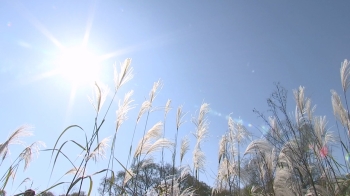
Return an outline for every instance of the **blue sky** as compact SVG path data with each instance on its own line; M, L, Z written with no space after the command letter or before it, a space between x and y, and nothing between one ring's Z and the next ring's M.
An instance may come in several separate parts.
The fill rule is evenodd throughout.
M0 102L2 124L0 134L1 142L14 130L22 124L33 125L35 136L26 139L27 144L39 140L44 141L48 148L52 148L57 137L64 128L72 124L79 124L88 132L93 125L94 111L87 98L92 92L89 80L76 85L63 73L58 73L60 58L65 49L85 44L91 53L99 57L99 70L98 79L113 88L113 64L122 62L126 58L131 58L136 77L124 87L117 97L119 100L128 90L133 89L136 108L131 112L129 122L124 124L117 137L117 144L124 147L120 152L120 159L125 160L136 113L155 81L161 79L164 85L156 100L156 105L161 106L165 105L167 99L171 99L173 109L170 114L166 129L168 137L173 138L175 125L175 110L180 105L184 105L187 122L180 131L180 137L188 134L193 142L194 126L190 121L203 102L209 103L212 111L208 118L210 122L210 136L203 145L208 161L208 173L200 179L211 183L216 166L218 137L226 131L227 124L225 116L229 114L234 118L243 120L246 126L250 124L260 128L264 123L251 110L267 111L266 100L274 89L273 82L280 82L289 92L291 113L294 108L291 91L302 85L306 87L306 93L317 106L316 115L327 115L329 121L328 126L332 129L335 125L331 104L330 89L341 92L339 72L340 64L345 58L349 58L350 28L349 1L194 1L190 2L180 1L58 1L1 1L0 6ZM30 176L34 182L32 187L41 190L46 187L50 171L48 152L42 152L25 173L18 175L13 186L8 187L8 193L14 192L19 182L26 177ZM116 100L105 122L102 135L109 136L114 133ZM61 158L60 166L55 168L51 183L55 181L69 169L67 163ZM151 115L150 124L162 120L163 113L159 111ZM89 171L93 172L104 167L107 162L103 161L95 165L93 163ZM73 131L62 139L79 139L81 134ZM16 156L20 147L12 146L12 158L5 163L10 163ZM259 132L252 127L247 128L259 138ZM64 188L54 189L56 194L64 192ZM140 139L142 130L138 130L136 138ZM5 164L0 168L0 173L5 172ZM95 183L96 188L101 176L97 176ZM74 159L79 152L71 152ZM190 152L186 160L191 163ZM107 102L112 99L109 95Z

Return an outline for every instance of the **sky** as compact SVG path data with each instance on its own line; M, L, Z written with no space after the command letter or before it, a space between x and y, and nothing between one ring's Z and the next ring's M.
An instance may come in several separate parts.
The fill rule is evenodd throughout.
M191 146L193 150L195 128L191 120L198 112L200 105L205 102L210 104L209 122L209 136L202 145L207 157L207 171L199 177L210 184L216 172L219 137L227 130L227 115L242 121L255 138L260 138L264 122L253 112L254 108L263 112L268 111L266 100L275 89L274 83L278 82L288 90L290 111L295 110L291 91L301 85L306 87L306 95L317 105L316 115L327 115L329 130L335 129L335 120L332 114L330 89L341 92L339 71L341 62L349 56L350 35L349 14L350 2L346 1L155 1L0 1L0 114L1 122L0 142L4 141L12 131L24 124L33 126L34 136L25 139L27 144L37 141L44 141L47 148L52 148L61 132L71 124L81 125L90 135L96 114L87 97L93 95L92 86L94 78L106 84L113 90L113 67L131 57L135 77L118 92L104 123L101 138L114 135L118 102L128 90L134 89L135 109L130 112L129 119L117 133L118 157L125 163L137 112L141 104L147 97L153 83L160 79L163 83L154 104L163 107L168 99L172 100L172 107L166 125L165 135L173 140L175 133L176 108L183 104L186 122L179 131L179 139L187 135L192 141ZM5 188L11 195L28 187L41 191L56 182L70 167L61 156L49 182L52 165L49 152L41 152L24 173L20 168L14 183ZM14 144L10 149L12 154L0 167L1 176L23 147ZM154 111L150 116L148 127L163 119L163 111ZM72 130L60 140L82 139L83 135L77 130ZM87 172L92 173L106 167L107 160L91 165ZM79 153L73 144L64 149L75 159ZM93 195L97 195L97 188L102 175L95 178ZM141 125L136 132L135 145L141 137L143 130ZM62 186L52 191L57 194L64 193L68 186ZM26 183L17 189L20 182L28 176L34 181ZM112 97L110 93L103 109L104 113ZM191 165L191 152L184 159ZM116 165L115 170L122 169Z

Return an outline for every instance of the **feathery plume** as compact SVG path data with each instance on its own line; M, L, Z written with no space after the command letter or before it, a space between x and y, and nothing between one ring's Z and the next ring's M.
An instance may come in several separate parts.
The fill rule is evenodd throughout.
M171 141L165 138L161 138L156 141L150 146L148 148L144 148L142 151L146 153L144 154L149 154L154 152L160 149L165 148L172 149L172 148L174 145L175 144Z
M163 83L159 80L156 82L154 82L153 86L149 94L149 100L151 104L152 104L156 96L156 94L159 88L161 88L162 84Z
M341 100L338 94L333 90L331 90L332 96L332 105L334 114L342 124L344 127L349 128L350 126L348 116L348 112L343 106L341 102Z
M22 126L19 128L11 134L5 142L0 145L0 157L1 155L4 160L9 151L8 146L12 144L19 144L23 145L25 144L21 139L22 137L26 137L31 136L33 135L32 131L29 131L30 127L26 126Z
M345 93L348 88L350 83L349 76L350 71L349 67L349 63L350 63L346 58L341 65L340 72L342 88Z
M224 158L225 158L226 149L227 143L227 135L225 134L224 136L223 134L219 143L219 155L218 160L220 165L221 160Z
M249 132L247 130L244 125L240 122L236 123L235 124L234 138L239 142L240 142L245 138L250 136Z
M140 166L141 164L141 168L144 168L151 164L152 164L156 163L154 161L154 157L150 156L141 161Z
M93 159L96 163L99 157L101 158L105 158L106 150L109 145L108 144L110 140L110 137L106 137L108 138L104 138L96 147L93 151L94 152L91 152L88 158L89 159Z
M180 168L181 173L180 171L180 179L184 179L185 177L191 173L191 168L187 165L183 166Z
M189 145L190 143L188 138L187 136L183 138L181 142L180 153L180 161L181 163L185 155L188 151L189 149Z
M209 111L209 104L205 103L203 103L200 108L199 114L197 119L193 120L194 124L198 127L201 127L204 123L205 125L206 119L205 117L206 115Z
M125 174L124 181L123 182L123 186L125 186L125 185L134 175L133 171L130 169L126 171Z
M79 168L81 169L75 168L73 168L68 171L67 171L65 175L69 174L76 175L79 177L82 177L83 176L84 168L84 167Z
M233 133L235 129L234 123L235 124L231 116L229 114L228 119L228 128L229 132Z
M95 90L94 96L93 98L89 97L88 98L90 102L98 114L103 105L109 92L109 87L100 82L95 82L94 87L94 92ZM96 101L96 105L95 103Z
M150 101L149 100L145 100L142 104L139 112L137 118L137 124L145 112L149 110L151 107L152 106Z
M301 86L296 91L294 88L293 92L297 107L299 112L302 113L303 113L305 106L305 101L304 99L305 95L304 91L305 93L305 87Z
M193 153L193 158L192 156L193 161L196 178L197 178L197 173L204 170L205 162L205 155L201 150L200 145L204 138L207 136L208 132L208 125L206 117L206 115L209 111L209 104L205 103L203 103L200 108L199 114L197 119L193 119L193 123L196 125L197 129L194 135L197 139L195 147Z
M140 141L135 151L134 156L134 157L138 157L140 155L145 152L145 148L146 150L151 147L151 140L155 140L161 137L162 136L162 132L163 124L160 122L158 122L150 129Z
M22 151L20 155L21 159L25 161L24 170L26 170L33 158L33 156L35 153L38 157L41 146L42 147L46 147L45 143L40 141L38 141L31 144L31 145L27 147Z
M253 141L248 145L244 154L245 155L251 153L262 152L266 153L270 153L272 151L273 147L266 139L258 139Z
M305 103L305 107L306 113L308 117L309 120L312 120L313 118L313 114L316 108L316 106L315 104L312 108L311 105L311 99L307 99Z
M117 116L116 127L116 132L119 128L123 123L123 122L127 120L127 116L126 116L129 111L134 108L131 104L134 100L131 99L131 97L133 94L133 90L132 90L125 94L123 103L121 104L119 100L118 106L118 110L116 112Z
M200 148L197 144L194 150L193 157L193 161L194 167L196 171L204 171L205 167L205 163L206 157L205 159L205 154Z
M196 143L200 144L207 136L208 134L208 125L207 123L203 123L199 128L198 126L196 133L194 133L194 137L195 136L197 140Z
M183 120L184 114L182 111L182 108L184 107L180 106L179 106L177 110L176 123L177 131L184 122Z
M326 130L326 121L325 117L315 117L314 120L314 129L315 135L317 139L317 142L322 145L323 145L323 138L325 134Z
M133 78L133 69L130 65L131 63L131 59L129 58L127 58L121 65L119 73L115 65L114 70L114 79L116 91L127 82Z
M271 133L272 137L278 140L279 140L280 136L281 138L280 133L281 135L280 130L278 126L277 121L277 120L275 116L271 117L270 115L269 120L269 121L271 128Z
M168 99L166 104L165 107L165 117L166 117L171 108L170 106L171 102L171 101L172 100Z

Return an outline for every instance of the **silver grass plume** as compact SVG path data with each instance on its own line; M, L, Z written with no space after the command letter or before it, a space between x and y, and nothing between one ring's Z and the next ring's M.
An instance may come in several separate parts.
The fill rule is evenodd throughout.
M171 108L170 106L171 102L171 101L172 100L168 99L165 106L165 117L166 117Z
M209 104L205 103L203 103L200 108L199 114L197 119L193 120L194 124L198 127L204 126L202 125L205 124L206 122L206 115L209 111Z
M131 64L131 60L132 59L128 58L120 65L120 71L117 70L116 65L114 68L114 79L116 91L127 82L133 78L133 68L129 65Z
M283 146L280 152L279 157L280 161L282 158L280 157L283 157L285 161L289 163L290 167L294 162L295 164L293 165L300 165L295 161L299 161L301 156L301 153L299 149L300 149L298 145L297 141L293 140L289 140L291 141L286 142Z
M46 147L45 143L40 141L38 141L31 144L31 145L27 147L22 151L20 155L21 159L25 161L24 170L26 170L27 169L35 154L38 156L41 147Z
M278 142L281 138L281 132L278 126L277 120L275 116L271 117L270 115L269 120L269 121L271 128L271 133L272 137L276 139Z
M234 162L229 161L226 157L224 158L223 158L219 165L218 173L216 178L214 186L212 190L212 193L218 193L224 190L229 190L230 180L231 179L232 181L232 177L239 175L239 166L237 161L232 161ZM242 169L241 174L242 180L245 181L248 179L248 173L243 170Z
M171 176L171 179L168 179L167 182L163 182L155 187L148 190L147 191L146 195L153 196L158 196L159 194L160 193L154 189L162 190L162 194L163 193L165 192L170 193L166 195L177 196L193 196L195 195L195 191L194 187L190 186L183 190L181 190L183 187L181 185L186 178L190 172L190 168L188 167L183 167L185 168L180 168L181 172L181 174L179 177ZM173 186L170 185L170 180L173 180L174 182ZM171 191L173 191L173 194L171 194Z
M134 175L133 171L130 169L126 171L125 174L124 181L123 182L123 186L125 186L125 185Z
M348 116L348 112L343 106L341 102L341 100L338 94L333 90L331 90L332 96L332 105L334 114L342 124L344 127L349 128L350 126Z
M207 135L208 133L208 123L206 117L206 115L209 111L209 104L205 103L203 103L200 108L199 114L197 119L193 119L193 123L196 125L197 129L193 136L195 136L197 140L197 144L201 145L200 144Z
M180 168L181 173L180 171L180 179L183 179L191 173L191 168L187 165L183 166Z
M227 145L228 140L227 142L227 135L226 134L222 135L222 136L219 143L219 150L218 161L220 165L221 160L225 158L226 154L225 156L226 153Z
M245 138L250 137L250 134L245 127L241 122L237 122L235 123L234 124L235 128L233 134L234 132L234 137L237 142L239 143Z
M298 110L302 115L305 107L305 87L301 86L296 91L294 88L293 92L295 100Z
M227 181L230 177L230 175L236 175L237 173L234 168L235 162L234 163L230 163L228 159L224 158L222 162L220 163L218 172L218 176L217 178L219 182L229 182Z
M305 107L306 113L308 117L309 120L311 121L313 118L313 114L316 108L316 106L315 104L312 108L311 105L311 99L307 99L305 103Z
M160 122L158 122L150 129L140 141L135 151L134 156L134 157L138 157L143 151L144 153L143 146L147 144L149 147L152 140L156 140L158 139L162 136L162 132L163 124Z
M118 110L116 112L117 117L116 124L116 132L119 128L123 123L123 122L127 120L127 114L130 110L134 108L135 107L130 104L135 100L130 99L133 94L133 90L132 90L125 94L123 103L121 104L119 100L118 106Z
M193 153L193 161L194 167L196 171L204 171L205 169L205 161L206 159L205 154L197 144L196 146Z
M208 133L208 125L209 124L205 123L200 127L198 127L196 133L194 133L194 137L195 136L197 140L196 142L199 146L201 144L203 140L207 137Z
M188 137L184 137L181 141L180 154L180 161L181 163L185 155L188 151L189 149L189 145L190 143Z
M23 145L26 143L20 139L23 137L33 136L33 132L28 130L31 128L27 126L22 126L19 128L10 135L4 143L0 144L0 156L2 156L2 159L6 159L5 158L8 153L9 149L8 150L9 145L14 144L18 144Z
M200 108L199 114L197 119L194 119L193 122L196 125L197 129L194 135L197 139L196 144L193 153L193 160L194 168L196 172L196 178L197 180L198 171L202 171L204 170L205 162L205 155L203 151L201 149L200 145L204 138L207 136L208 132L208 123L206 117L206 115L209 111L209 104L205 103L203 103Z
M141 167L139 168L144 168L151 164L152 164L156 163L154 161L154 157L150 156L141 161Z
M146 111L150 111L149 110L151 107L152 106L150 101L149 100L145 100L142 104L139 112L137 118L137 124L141 118Z
M315 150L316 154L320 157L325 156L329 153L324 152L324 150L327 150L327 146L329 143L333 143L337 141L337 139L333 132L330 132L330 131L326 129L326 124L327 124L325 116L323 117L315 117L314 122L314 128L315 134L317 141L314 141L316 142L310 144L313 150Z
M106 150L109 145L108 144L110 140L110 137L106 137L108 138L104 138L96 147L90 154L88 157L88 159L93 159L96 163L98 160L98 158L105 158Z
M144 147L145 148L143 148L141 153L147 154L146 155L154 152L163 148L167 148L171 150L174 145L175 144L171 141L165 138L161 138L159 139L149 146L146 146L146 142Z
M85 169L84 167L80 167L82 168L77 169L79 168L73 168L66 172L65 175L69 174L76 175L79 177L82 177L83 175L83 173Z
M158 90L162 85L161 81L159 80L156 82L154 82L153 86L150 92L149 93L149 99L144 101L141 106L140 110L138 114L136 122L138 123L141 118L145 112L150 111L150 110L152 107L153 102L156 96L156 94ZM169 105L170 107L170 103L169 101ZM170 109L170 108L171 107L167 108Z
M231 116L228 116L228 129L230 133L233 133L235 129L235 125L233 124L235 124Z
M94 92L95 92L93 97L88 97L88 98L90 102L93 106L96 112L99 113L104 103L109 92L109 87L100 82L95 82L94 88Z
M177 131L184 122L183 118L185 114L184 114L182 110L183 108L183 106L179 106L177 110L176 123L176 125Z
M304 120L308 120L309 122L313 120L312 116L315 109L315 105L314 107L311 107L311 99L306 97L305 96L305 87L300 86L298 89L299 90L293 90L294 97L296 102L296 108L295 115L296 121L298 128L300 128L307 122Z
M162 87L162 83L159 79L157 82L154 82L153 86L149 94L149 100L151 104L152 104L157 94L158 89Z
M270 153L272 151L273 147L266 139L258 139L253 141L248 145L244 154L244 155L258 152L258 153L262 152L263 153Z
M349 66L349 62L346 58L341 65L340 72L342 88L345 93L348 88L350 83L349 76L350 71Z
M326 130L326 122L325 117L315 117L314 122L315 122L314 125L314 130L317 141L317 143L319 143L322 147L324 144L323 137L324 137Z
M293 185L292 181L292 171L287 167L277 167L275 177L273 183L273 188L276 195L282 195L291 196L295 195L292 190Z

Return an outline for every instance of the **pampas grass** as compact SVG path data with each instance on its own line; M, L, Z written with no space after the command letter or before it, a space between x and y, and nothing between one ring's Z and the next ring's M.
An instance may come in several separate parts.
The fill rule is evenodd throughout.
M0 144L0 156L2 156L2 160L4 160L9 152L9 145L14 144L18 144L23 145L26 143L21 139L24 137L32 136L33 134L32 130L31 132L29 126L22 126L15 131L7 138L5 142Z
M96 175L101 174L105 175L102 193L112 194L112 185L118 183L114 174L115 163L119 165L124 171L120 186L121 193L128 193L132 195L161 195L168 196L195 195L199 190L199 173L207 173L206 162L207 156L202 147L204 141L208 138L209 126L208 114L210 110L208 103L203 103L200 107L197 116L192 118L195 131L191 166L183 164L186 154L190 149L190 140L186 137L180 138L179 130L186 120L182 105L177 108L175 122L173 128L175 137L171 140L165 137L166 122L172 107L170 98L162 107L156 106L155 99L163 85L161 81L154 82L146 100L143 101L135 118L133 131L130 144L119 145L116 141L118 132L122 130L124 124L129 118L129 112L135 108L133 96L133 90L128 91L123 98L116 103L118 107L115 114L116 123L113 136L98 140L110 108L119 90L134 77L130 58L120 64L120 68L114 67L114 93L103 116L100 114L108 99L109 87L97 81L93 87L94 93L89 99L95 111L94 125L91 132L78 125L69 126L61 132L52 149L45 149L51 152L53 162L52 171L58 166L58 157L63 157L72 165L72 169L62 175L74 174L70 182L64 182L60 179L42 192L66 184L68 185L67 195L75 187L79 187L78 195L82 191L84 179L88 181L88 189L87 194L91 195L93 182ZM306 96L306 88L302 86L293 91L295 106L294 116L287 111L287 91L277 84L277 89L268 100L271 116L265 117L262 113L257 112L269 128L268 133L252 141L252 135L240 120L236 121L229 115L227 119L227 130L220 138L218 144L217 168L212 195L228 194L233 195L248 195L323 195L350 195L350 176L345 174L349 166L348 160L339 161L333 155L335 150L340 148L344 153L349 153L350 145L349 138L336 137L328 127L327 119L323 116L314 116L315 106L312 106L311 99ZM0 146L1 165L9 154L9 149L12 144L21 144L24 148L0 179L2 183L0 191L4 191L8 182L16 176L19 167L23 162L23 169L27 170L34 156L39 154L40 149L44 147L44 143L37 141L27 147L22 139L33 134L27 126L23 126L14 131ZM340 74L343 97L332 90L331 99L334 115L344 128L344 134L349 135L350 120L346 94L350 84L349 74L350 74L349 62L345 59L341 65ZM144 190L139 186L142 175L142 170L155 164L158 157L153 155L161 149L161 171L164 171L164 153L171 153L172 157L171 172L167 171L167 176L157 173L160 182ZM109 160L106 168L90 173L90 161L98 162L109 154ZM62 136L68 134L73 128L82 132L85 141L71 140L61 141ZM157 107L164 109L164 116L150 128L149 117L155 113ZM73 158L64 152L68 142L81 151L81 155ZM133 149L134 137L142 117L146 117L137 146ZM129 150L125 166L121 161L116 149L121 149L126 146ZM195 181L195 186L185 187L184 181L186 177L194 175ZM246 147L242 157L240 150L241 146ZM178 141L182 142L178 150ZM108 145L112 137L112 144ZM78 164L73 159L78 159ZM255 182L250 181L254 177ZM129 164L131 157L133 161ZM247 140L251 141L246 145Z

